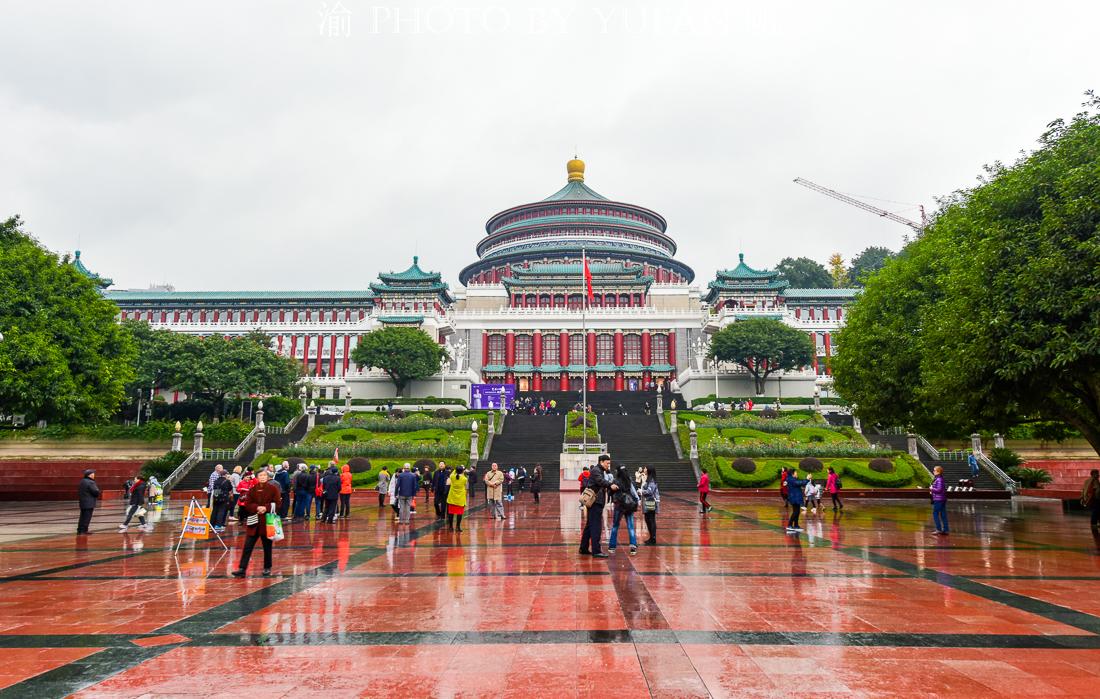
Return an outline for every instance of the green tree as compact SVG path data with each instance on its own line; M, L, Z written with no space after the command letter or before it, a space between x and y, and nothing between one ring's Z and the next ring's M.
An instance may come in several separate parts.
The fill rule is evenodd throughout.
M896 256L889 248L878 246L869 246L852 259L848 274L849 281L852 285L862 287L866 277L882 269L888 260Z
M172 388L181 372L184 359L188 336L163 329L153 329L147 322L138 320L125 320L122 324L132 338L137 351L134 363L134 376L128 388L128 393L132 394L138 390Z
M851 310L837 343L843 347L834 366L837 388L870 421L912 425L921 430L966 432L978 428L1006 429L1024 421L1060 420L1077 429L1100 452L1100 104L1090 93L1091 103L1068 123L1056 120L1040 138L1038 149L1009 166L998 163L988 167L981 185L946 198L934 223L892 263L868 280L866 290ZM908 311L902 317L891 317L896 310Z
M798 288L832 288L832 279L825 267L813 260L805 257L794 258L786 257L775 268L778 273L790 283L791 287Z
M417 328L397 326L391 326L379 329L365 335L352 353L352 360L360 366L378 368L388 374L395 386L396 391L399 396L410 381L425 379L437 372L445 350L426 333Z
M212 335L207 337L181 336L176 357L169 360L169 374L174 373L174 386L193 396L208 399L223 412L226 397L256 394L288 394L301 374L301 364L292 358L280 356L271 351L271 338L262 332L253 332L242 337L227 339L220 335Z
M776 320L756 318L730 324L713 335L709 357L716 360L735 363L745 368L753 375L757 395L763 394L766 378L777 371L795 369L812 363L815 349L811 340L807 334Z
M0 412L26 413L34 418L55 421L97 421L113 414L124 398L125 385L131 380L134 351L129 334L116 323L117 306L103 298L97 285L63 259L48 251L22 230L22 221L16 216L0 223L0 332L5 337L0 343Z
M842 288L848 286L849 282L848 273L842 256L838 253L834 253L829 259L829 273L831 280L831 286L834 288Z

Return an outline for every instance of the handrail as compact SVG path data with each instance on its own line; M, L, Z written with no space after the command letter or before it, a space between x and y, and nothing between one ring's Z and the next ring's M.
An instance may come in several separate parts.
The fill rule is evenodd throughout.
M258 423L245 437L239 445L232 451L232 460L238 460L251 443L255 441L259 428Z
M202 451L193 451L185 460L178 465L168 477L164 479L162 486L164 491L170 491L179 480L196 464L202 460Z
M936 448L922 435L916 435L919 446L927 452L933 459L937 461L941 460L940 451Z
M995 479L999 481L1004 488L1017 495L1019 491L1019 484L983 453L976 454L978 463L986 468L986 469Z
M601 443L588 442L587 445L582 443L577 443L563 442L562 453L565 454L569 453L586 454L590 453L601 454L607 452L607 443Z

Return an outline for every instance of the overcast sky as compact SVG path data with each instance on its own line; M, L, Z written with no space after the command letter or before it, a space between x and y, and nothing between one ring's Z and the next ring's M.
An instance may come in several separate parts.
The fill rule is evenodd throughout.
M1098 88L1100 4L1081 2L579 2L408 3L367 0L276 2L6 2L0 7L0 215L19 214L42 243L60 252L81 248L86 264L126 289L167 282L182 290L363 288L381 270L404 270L414 254L456 286L458 269L471 262L486 219L499 210L547 196L565 184L565 161L576 151L587 163L587 183L605 196L658 210L702 286L743 251L752 266L772 266L785 256L850 257L870 244L898 248L909 230L791 183L797 175L847 193L891 200L885 207L916 219L915 203L934 207L934 197L973 184L983 165L1032 147L1048 121L1077 112L1085 89Z

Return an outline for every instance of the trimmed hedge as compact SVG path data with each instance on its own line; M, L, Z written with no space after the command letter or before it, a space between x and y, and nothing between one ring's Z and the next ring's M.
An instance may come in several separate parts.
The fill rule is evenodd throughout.
M726 485L743 488L763 488L778 480L780 471L786 464L776 461L763 461L755 463L755 469L750 473L743 473L734 468L729 460L716 456L715 461ZM751 462L751 458L746 460Z
M843 468L845 473L850 474L857 479L873 487L892 488L902 487L912 482L915 476L913 467L904 459L898 458L893 460L894 470L889 473L882 473L871 469L868 464L851 460L840 460L833 463L834 469L839 463Z
M770 396L746 397L733 397L723 396L718 399L720 403L727 404L752 400L756 405L767 404L774 404L776 397ZM783 405L813 405L814 399L810 397L784 397L779 400ZM715 395L711 394L704 397L692 399L690 403L692 407L715 402ZM836 405L845 406L849 404L839 397L827 398L822 397L820 400L822 405Z

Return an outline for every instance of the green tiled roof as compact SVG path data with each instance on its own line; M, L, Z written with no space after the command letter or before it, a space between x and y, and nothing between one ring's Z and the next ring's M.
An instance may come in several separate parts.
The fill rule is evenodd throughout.
M290 301L301 303L341 300L354 301L369 301L375 299L375 294L369 290L340 291L332 290L298 291L203 291L189 292L146 290L112 290L105 292L105 297L117 303L136 302L206 302L253 301L263 302Z
M81 250L76 250L71 264L76 268L78 272L97 283L102 289L113 285L113 280L109 278L103 277L89 270L81 261Z
M378 321L385 324L418 324L422 323L424 319L424 315L389 315L385 316L379 316Z
M569 181L564 187L542 201L608 201L607 198L599 194L583 183L583 181Z
M814 299L818 298L827 299L853 299L860 293L860 289L856 288L789 288L784 292L784 296L788 299Z
M384 282L390 283L395 282L422 281L432 281L437 282L441 281L441 274L434 272L426 272L421 269L418 264L418 256L413 256L413 263L409 268L402 272L379 273L379 278Z
M735 314L734 317L737 320L748 320L760 318L775 320L782 320L784 314L778 313L772 314Z
M739 253L739 265L735 268L731 270L720 270L716 273L719 278L744 279L770 279L778 277L778 272L770 270L757 270L750 267L744 263L744 253Z

